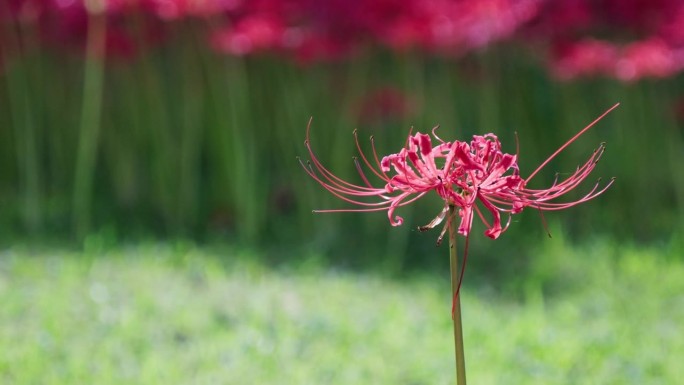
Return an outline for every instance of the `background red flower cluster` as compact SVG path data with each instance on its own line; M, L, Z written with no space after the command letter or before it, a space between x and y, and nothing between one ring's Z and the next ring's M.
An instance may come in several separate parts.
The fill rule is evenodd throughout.
M367 0L358 1L329 0L6 0L0 7L0 25L4 31L20 29L35 38L33 42L63 49L74 49L84 45L89 15L102 15L107 21L106 51L110 57L130 57L153 45L161 43L183 23L200 23L206 32L204 38L219 52L238 56L268 54L281 55L302 63L330 60L342 60L359 54L369 47L380 47L396 52L419 50L455 57L500 41L526 44L538 55L545 58L552 73L563 80L585 75L600 75L630 81L645 77L668 77L680 72L684 66L684 2L680 0ZM11 52L30 42L12 42L6 38L1 41L5 52Z
M681 71L684 64L684 3L679 0L605 0L599 1L577 0L547 1L534 23L528 29L531 37L542 38L551 44L550 65L555 74L563 78L570 78L581 75L606 75L626 81L631 81L643 77L669 77Z

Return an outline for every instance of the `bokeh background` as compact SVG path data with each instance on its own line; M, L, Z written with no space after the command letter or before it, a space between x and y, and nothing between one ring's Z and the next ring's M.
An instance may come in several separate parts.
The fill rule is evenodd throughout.
M291 268L306 278L332 268L392 278L447 273L446 248L435 249L436 232L418 233L415 227L429 222L442 206L436 195L400 211L406 225L392 229L384 213L312 214L312 209L350 207L322 190L301 168L296 156L309 157L303 144L308 119L312 117L312 146L323 163L346 179L359 181L352 158L357 153L352 133L356 128L365 147L374 135L379 153L395 153L402 147L410 128L424 132L439 124L441 138L467 140L472 134L496 133L509 153L515 152L517 134L522 175L530 172L564 142L615 103L622 105L557 157L536 179L539 186L551 184L556 173L572 172L603 141L608 147L593 176L618 179L605 194L586 204L542 217L534 209L515 217L511 229L495 242L481 235L483 228L474 229L464 295L494 291L502 303L547 296L550 281L583 274L605 283L607 275L581 273L598 260L610 276L629 249L670 272L681 272L684 216L684 2L679 0L327 0L3 0L0 4L0 240L4 249L4 295L22 307L13 278L33 287L28 276L52 264L90 264L107 253L165 255L174 262L166 267L196 274L196 255L218 246L206 262L227 274L221 281L233 280L230 260L241 260L271 278ZM618 364L603 377L610 383L629 383L617 373L631 373L636 382L680 373L655 358L665 369L631 372ZM99 273L87 269L79 276L93 302L102 299ZM644 304L658 304L657 313L682 300L681 285L658 295L676 302L660 302L645 295ZM618 279L613 294L632 290L641 268L623 282ZM540 378L571 380L582 367ZM313 373L293 383L325 383L325 375ZM135 245L159 242L162 251L139 251ZM22 267L21 259L36 254L37 266ZM112 257L124 266L135 266L137 258ZM259 279L245 283L241 297L259 285ZM238 317L220 313L218 323ZM344 381L362 381L365 371ZM564 261L570 249L576 265ZM270 367L263 373L279 373L279 365ZM136 378L146 366L131 371ZM53 319L49 312L36 319Z

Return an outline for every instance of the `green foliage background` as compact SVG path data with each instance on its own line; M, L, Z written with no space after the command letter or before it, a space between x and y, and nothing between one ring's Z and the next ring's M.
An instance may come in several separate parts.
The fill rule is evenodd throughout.
M680 165L684 148L682 125L677 108L682 82L676 79L625 84L604 78L560 83L550 78L532 53L514 45L500 46L459 59L372 51L348 61L301 66L274 57L238 58L216 55L188 29L178 40L128 61L90 59L37 49L12 60L0 77L0 204L2 233L11 236L39 234L83 240L87 235L104 231L117 239L180 236L202 240L218 238L254 245L282 248L309 246L324 250L355 250L360 260L378 250L398 257L391 264L402 266L411 262L408 251L428 250L437 235L415 234L414 227L428 222L439 209L439 201L430 199L398 213L406 218L405 227L391 229L384 214L311 214L311 209L348 207L330 196L302 171L295 157L308 157L303 145L306 123L313 115L312 146L322 161L340 175L353 181L357 176L351 158L356 155L352 132L357 127L362 139L375 135L380 153L396 152L403 144L410 127L424 132L439 123L441 137L465 140L472 134L497 133L507 152L514 152L519 135L521 172L528 173L565 141L617 101L623 104L552 162L536 180L539 185L550 184L555 174L573 171L601 141L609 147L594 176L617 177L615 185L598 199L568 212L547 214L548 221L560 220L573 237L584 238L601 233L634 242L653 241L681 234L684 215L684 173ZM413 111L363 121L357 113L364 98L382 86L396 88L404 92ZM545 235L537 212L519 216L498 247L504 248Z

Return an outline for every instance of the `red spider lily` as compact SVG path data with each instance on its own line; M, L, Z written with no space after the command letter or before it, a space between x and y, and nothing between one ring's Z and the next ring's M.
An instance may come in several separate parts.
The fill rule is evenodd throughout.
M433 147L430 135L419 133L409 134L406 145L400 152L385 156L380 161L371 136L372 156L370 160L362 151L355 130L354 135L361 160L375 176L384 182L383 187L374 187L362 169L360 161L355 157L355 163L363 184L354 184L337 177L322 164L313 152L310 143L310 120L307 129L305 144L312 160L306 165L300 161L307 174L334 195L345 201L362 207L354 209L315 210L315 212L360 212L387 211L391 226L400 226L404 219L394 215L396 209L414 202L433 190L444 200L444 209L427 225L418 228L424 231L439 225L451 211L451 207L457 208L460 221L458 232L466 237L463 262L452 304L452 319L454 314L467 259L470 229L476 212L487 228L484 234L493 239L498 238L508 227L511 215L519 213L528 206L544 211L565 209L587 201L603 193L613 183L614 179L601 188L598 181L588 193L574 201L561 203L553 202L575 188L589 176L606 148L601 144L584 164L562 181L557 180L547 189L533 189L526 187L530 180L556 156L618 105L616 104L578 133L556 151L525 179L520 176L516 155L503 153L498 138L493 134L474 136L470 144L461 141L445 142L435 134L436 126L431 132L439 143ZM450 215L438 238L438 246L453 219ZM491 223L485 218L479 205L483 206L491 215ZM502 227L501 213L509 213L509 221ZM362 200L369 197L378 198L378 201L369 202Z
M420 133L409 135L406 146L397 153L386 156L379 160L372 137L372 157L367 157L361 149L356 132L355 137L361 160L354 159L363 184L354 184L337 177L323 165L313 152L309 141L310 123L307 131L305 144L312 160L307 165L300 161L307 173L329 192L343 200L361 207L349 209L317 210L315 212L360 212L387 211L391 226L397 226L403 224L403 219L394 213L397 208L407 205L419 199L429 192L434 190L444 201L444 210L426 226L418 227L421 231L433 228L444 220L451 206L457 207L460 220L458 232L465 236L469 235L475 213L479 216L487 228L484 234L493 239L498 238L507 228L510 221L510 215L519 213L527 206L543 211L558 210L571 207L589 200L601 194L613 183L613 179L601 188L598 181L589 192L575 201L559 203L555 200L573 190L588 177L603 153L604 145L600 146L582 166L564 180L557 180L547 189L534 189L526 187L531 179L559 153L618 105L618 103L565 143L524 180L520 175L516 155L502 153L500 142L494 134L474 137L470 144L460 141L446 142L437 137L434 128L432 133L439 143L434 146L429 135ZM373 175L385 183L383 187L374 187L360 165L363 161ZM501 213L509 213L509 222L502 226ZM453 218L449 218L438 239L439 243ZM480 205L490 213L491 223L486 219ZM378 199L371 202L363 201L369 197Z

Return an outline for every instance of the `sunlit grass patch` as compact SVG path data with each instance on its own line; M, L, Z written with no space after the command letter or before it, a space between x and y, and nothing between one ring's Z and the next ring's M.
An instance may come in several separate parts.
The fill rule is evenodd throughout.
M341 271L311 263L268 269L254 254L241 250L146 245L116 248L101 255L42 250L10 249L0 253L0 383L22 384L123 383L164 384L451 384L453 370L448 274L416 273L407 278L387 278L377 274ZM673 247L639 248L601 241L574 248L557 237L539 247L529 272L510 290L520 290L519 297L467 283L462 294L468 375L475 384L675 384L684 374L679 360L684 354L684 279L684 267Z

